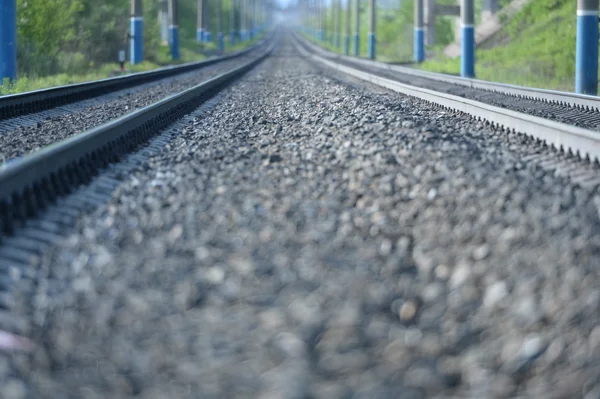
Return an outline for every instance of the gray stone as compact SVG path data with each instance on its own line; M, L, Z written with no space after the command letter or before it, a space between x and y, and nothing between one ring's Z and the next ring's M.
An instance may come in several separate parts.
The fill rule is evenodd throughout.
M505 283L502 281L494 283L487 287L483 300L483 305L489 308L493 308L502 303L508 295L508 291Z

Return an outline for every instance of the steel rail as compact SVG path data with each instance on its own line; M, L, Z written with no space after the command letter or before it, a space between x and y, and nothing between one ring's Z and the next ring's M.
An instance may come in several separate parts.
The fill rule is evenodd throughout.
M295 38L312 51L327 59L344 61L344 63L358 65L369 68L399 73L403 74L471 88L496 93L553 104L567 105L572 107L597 110L600 111L600 97L552 90L531 88L508 84L492 82L487 81L418 70L417 69L354 57L337 54L329 51L305 39L294 33Z
M600 160L600 134L591 130L581 128L518 112L453 95L402 83L370 73L347 66L307 51L296 40L296 47L303 55L327 67L354 77L397 92L436 104L444 108L462 112L480 120L488 121L494 126L525 134L553 146L561 151L568 151L582 158L596 161Z
M0 239L3 234L9 234L14 230L16 222L23 222L54 201L59 197L67 194L80 185L89 182L98 171L139 147L143 143L173 122L193 110L247 72L264 59L273 51L277 41L272 41L262 53L243 65L177 94L171 96L100 126L44 148L0 169Z
M109 93L199 69L231 59L240 57L265 46L273 36L275 32L271 32L254 45L243 50L226 55L212 58L206 60L161 68L151 71L137 73L87 82L72 84L5 96L0 96L0 120L8 119L42 111L64 105L100 96Z

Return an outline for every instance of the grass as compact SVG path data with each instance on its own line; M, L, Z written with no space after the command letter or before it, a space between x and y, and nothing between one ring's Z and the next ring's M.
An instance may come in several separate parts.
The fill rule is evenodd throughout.
M486 45L487 49L476 49L476 75L480 79L533 87L569 91L574 91L575 67L576 14L576 3L569 0L533 0L492 39L500 45ZM460 74L460 58L452 59L441 57L421 64L421 68L428 71L452 74Z
M106 64L99 67L93 68L87 73L83 74L68 74L64 73L43 77L33 77L23 76L12 82L5 80L3 84L0 84L0 96L19 93L53 87L102 79L118 75L120 74L118 64ZM127 73L132 73L148 71L169 65L174 65L196 61L201 61L207 57L197 52L198 44L193 41L181 42L180 55L180 59L176 61L171 60L170 50L168 46L162 46L157 53L155 62L145 61L137 65L126 64ZM260 39L261 35L250 41L239 43L232 47L227 45L225 50L231 52L241 50L255 43ZM202 44L204 50L214 50L217 48L215 43Z
M64 73L42 77L35 77L21 76L16 81L12 82L5 81L0 87L0 95L6 95L77 83L92 81L120 75L119 66L116 64L107 64L91 69L88 73L80 74L70 74ZM153 70L168 65L180 64L182 63L201 60L205 57L188 48L181 48L180 53L180 60L176 61L170 60L169 49L161 49L158 53L157 62L144 61L136 65L126 64L126 73L133 73Z
M576 2L572 0L531 0L500 32L476 51L476 74L479 79L533 87L567 91L574 91L575 69L576 16ZM412 1L404 2L400 10L379 14L377 29L377 60L385 62L406 62L412 60L413 44ZM443 56L443 44L427 48L428 54L434 54L434 58L423 63L417 67L430 71L456 75L460 74L460 58L453 59ZM439 40L446 41L453 40L453 31L450 25L436 22L436 34ZM361 55L366 56L366 11L361 17ZM323 42L315 41L319 45L338 53L342 50ZM477 17L481 8L481 1L475 1ZM501 0L501 6L507 5L511 0Z
M376 57L378 61L397 63L411 62L413 52L414 8L414 1L402 1L398 9L378 9L377 13L376 34ZM435 23L436 36L439 49L453 41L454 35L452 18L438 17ZM360 57L366 57L368 49L367 39L369 27L369 16L367 4L362 5L360 15ZM329 38L324 43L320 41L314 41L312 37L306 36L307 39L312 40L317 44L337 53L343 53L343 39L339 48L332 45ZM326 30L330 33L332 26L332 10L328 7L325 18ZM350 30L351 37L354 38L354 30L355 8L352 4L350 19L351 23ZM345 8L342 14L340 31L344 36L346 29ZM455 4L455 0L438 0L438 4ZM314 18L304 23L314 24ZM350 51L353 52L353 45L351 41ZM476 0L477 5L481 0Z

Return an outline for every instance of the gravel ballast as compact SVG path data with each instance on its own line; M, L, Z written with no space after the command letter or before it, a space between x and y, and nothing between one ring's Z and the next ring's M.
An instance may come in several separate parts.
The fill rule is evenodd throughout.
M1 129L2 124L16 125L18 119L0 122L0 165L5 162L38 150L53 143L100 125L149 105L169 96L180 92L242 65L258 55L255 51L248 54L207 66L201 69L152 82L99 97L79 103L63 106L66 111L32 124L28 122L36 116L28 115L21 118L28 123L21 126L10 129ZM44 111L40 114L57 114L57 111Z
M15 310L31 317L31 339L38 345L32 355L0 355L0 376L13 370L7 397L68 398L138 397L149 398L426 398L475 397L597 398L600 391L600 277L598 273L600 240L598 196L523 160L524 155L548 150L419 101L348 81L340 81L300 59L287 39L274 55L225 92L222 101L204 118L189 124L164 150L126 177L108 204L80 218L75 230L40 260L40 274L45 275L29 305Z
M550 101L542 95L531 94L523 96L504 94L495 90L485 90L477 87L478 85L450 83L430 78L408 74L401 71L373 66L366 62L358 62L346 59L336 59L335 61L359 70L402 83L452 95L503 108L543 118L570 125L578 126L587 129L600 131L600 114L597 106L589 107L567 105L568 101L561 103L557 101ZM329 58L335 54L321 51L318 55L324 55ZM297 43L303 46L310 45L311 43L303 41ZM309 50L314 49L314 45Z

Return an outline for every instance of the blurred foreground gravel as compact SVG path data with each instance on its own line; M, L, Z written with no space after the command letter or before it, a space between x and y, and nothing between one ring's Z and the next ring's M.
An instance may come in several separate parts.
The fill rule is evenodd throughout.
M524 154L546 150L532 146L521 149L523 138L501 133L412 99L347 82L337 82L300 58L285 40L274 56L231 88L209 116L192 124L162 152L125 179L109 204L81 218L76 230L42 260L40 268L49 277L40 284L30 309L22 309L36 323L31 337L39 346L30 359L20 355L11 360L25 384L12 381L12 398L27 390L36 398L117 398L135 395L145 398L429 398L474 397L598 398L600 394L600 278L598 274L600 236L597 197L522 160Z

